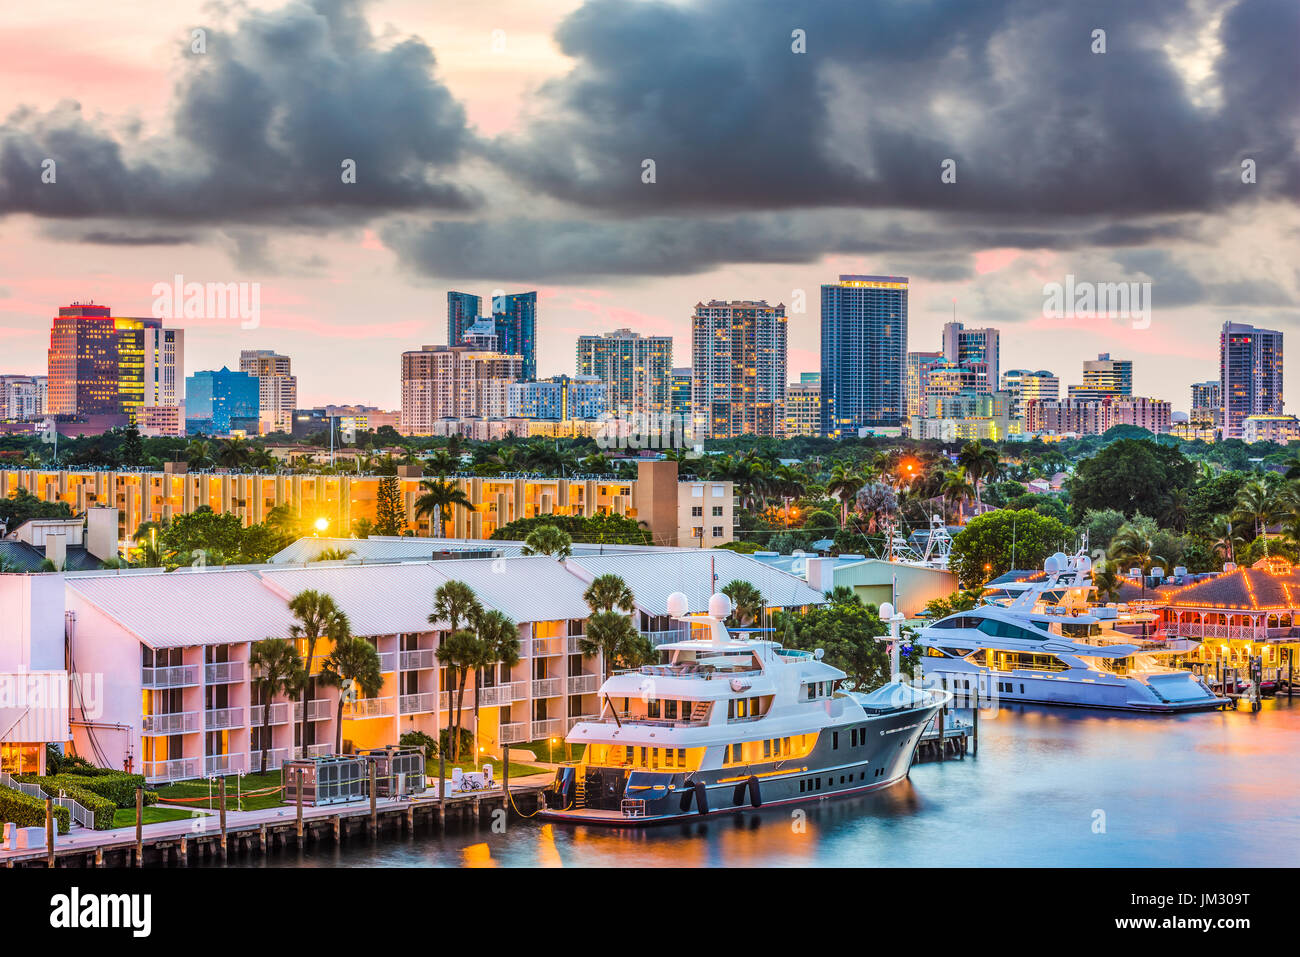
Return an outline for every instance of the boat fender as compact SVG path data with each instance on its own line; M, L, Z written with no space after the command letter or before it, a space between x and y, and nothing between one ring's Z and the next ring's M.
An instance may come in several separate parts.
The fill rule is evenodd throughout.
M744 804L748 781L744 779L733 788L733 805L738 806Z
M695 790L691 787L683 788L679 804L679 810L683 813L689 812L695 795Z
M748 784L751 806L756 809L761 807L762 803L760 791L760 783L757 775L751 775L748 779Z
M706 785L701 780L694 783L694 792L696 797L697 813L701 815L707 815L709 811Z

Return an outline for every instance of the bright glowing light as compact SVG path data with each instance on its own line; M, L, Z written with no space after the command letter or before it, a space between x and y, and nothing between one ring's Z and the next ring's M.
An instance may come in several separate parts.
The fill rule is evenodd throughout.
M328 519L322 517L315 520L315 528L319 531L325 531L328 527L329 523Z

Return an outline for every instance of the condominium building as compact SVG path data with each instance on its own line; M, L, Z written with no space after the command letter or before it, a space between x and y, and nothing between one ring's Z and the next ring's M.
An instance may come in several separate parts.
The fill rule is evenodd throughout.
M977 366L960 364L946 357L923 364L922 391L917 415L922 418L934 417L939 413L936 400L965 393L988 393L986 371L982 363Z
M673 368L671 374L671 412L681 422L693 421L692 408L692 393L693 381L692 368Z
M1111 359L1110 353L1101 353L1096 360L1088 360L1083 363L1082 384L1068 386L1068 398L1083 401L1095 400L1132 395L1133 383L1132 360Z
M0 375L0 420L24 420L37 418L46 414L48 377L44 376L10 375Z
M912 420L912 436L921 439L935 439L946 442L979 440L1000 441L1021 433L1021 421L1010 414L1014 397L1006 391L986 392L971 387L954 393L928 396L925 403L926 414Z
M137 424L138 413L146 406L175 406L183 403L177 388L183 376L183 331L163 328L160 318L113 317L108 306L75 303L61 308L53 320L50 334L47 412L52 415L74 418L121 415L131 424Z
M977 378L976 391L988 392L994 390L999 383L1000 353L1000 332L994 328L967 329L963 323L954 321L945 324L942 331L943 356L948 361L976 372Z
M297 379L291 372L291 358L269 350L242 350L240 356L240 370L256 378L259 386L259 417L262 433L282 432L287 433L291 432L293 411L297 408Z
M1019 419L1024 417L1024 402L1034 399L1053 401L1059 399L1060 385L1059 377L1050 371L1044 370L1033 371L1025 369L1017 369L1004 372L1000 378L1000 390L1008 393L1012 396L1011 417Z
M862 430L877 426L900 427L906 413L906 347L908 339L908 277L841 275L838 282L821 286L821 369L823 434L833 438L855 437Z
M498 293L491 298L492 313L490 317L480 316L482 298L467 293L452 291L448 293L448 346L468 345L482 349L487 345L482 340L483 335L495 336L495 342L487 347L488 351L498 351L504 354L521 356L523 360L521 378L531 380L536 379L536 325L537 295L535 291L511 294Z
M1220 380L1209 380L1204 382L1193 383L1191 387L1191 410L1189 422L1202 428L1208 426L1221 426L1223 414L1222 388Z
M692 401L695 433L703 438L729 438L749 434L775 438L783 432L787 353L787 319L783 303L772 307L765 301L714 301L697 303L692 318Z
M271 769L296 756L334 754L336 738L356 749L396 744L403 733L416 730L437 738L456 713L454 685L436 655L450 633L450 623L431 619L435 590L453 580L466 584L485 608L502 612L518 627L519 661L487 666L479 690L466 689L461 715L486 755L500 756L502 746L564 737L575 723L600 714L601 658L581 653L590 611L582 595L594 577L611 572L623 578L634 594L633 624L653 645L690 637L689 624L668 616L667 594L682 591L690 613L706 612L711 591L737 579L757 587L766 611L805 609L826 599L801 580L748 557L725 551L617 549L565 559L519 556L517 544L500 557L262 566L229 570L0 576L0 604L14 612L0 623L0 669L29 677L40 669L67 687L63 661L75 661L79 674L102 677L94 715L70 714L67 694L49 696L58 703L47 715L29 716L20 740L2 751L6 770L37 770L46 743L64 745L102 765L143 774L151 784L258 770L264 750ZM294 634L289 602L308 588L329 595L349 619L352 633L374 645L383 681L377 695L340 702L340 692L316 679L331 643L318 640L304 698L262 697L249 665L253 647L267 637L291 640L305 653L305 642Z
M263 522L274 507L285 504L310 523L323 518L332 532L348 534L358 519L376 520L380 476L371 474L287 475L280 474L188 472L183 464L170 464L162 471L0 469L0 497L9 497L20 487L47 502L65 501L78 515L91 506L109 506L118 509L120 539L129 539L143 522L165 522L205 506L217 512L236 514L245 526ZM456 506L444 534L454 538L485 539L513 520L553 514L582 516L617 515L645 522L652 544L672 545L692 538L694 523L678 523L679 505L690 483L679 482L675 461L640 461L636 479L593 478L453 476L449 478L465 493L475 510ZM419 537L432 535L430 516L415 514L415 502L422 493L419 471L397 478L406 526ZM716 481L712 485L729 490L717 504L724 507L722 526L722 540L732 541L738 516L732 483Z
M436 421L443 418L507 414L509 384L518 381L523 373L524 360L522 356L479 351L463 346L425 345L421 350L404 352L401 363L402 393L401 432L408 435L432 435Z
M919 416L921 412L921 404L924 393L925 378L932 366L944 359L942 351L913 351L907 353L906 386L906 401L907 415L909 419Z
M1293 415L1251 415L1243 418L1241 422L1241 439L1248 444L1259 442L1269 442L1284 446L1291 442L1300 438L1300 419Z
M546 380L509 384L506 416L561 421L576 419L595 419L604 414L606 407L605 384L596 376L576 376L558 375Z
M605 383L609 412L621 416L640 414L670 414L672 410L672 338L668 336L643 336L625 328L601 335L578 336L576 347L576 370L579 375L596 377Z
M801 436L819 436L821 432L821 385L819 381L801 382L788 384L786 391L784 434L787 438Z
M1261 329L1245 323L1225 322L1222 328L1220 339L1220 382L1223 407L1224 438L1242 438L1243 419L1253 415L1279 416L1283 414L1283 335L1281 331Z
M1024 432L1038 434L1101 434L1118 425L1135 425L1157 434L1169 432L1172 424L1172 406L1168 401L1129 396L1081 400L1074 397L1055 401L1036 399L1024 401Z

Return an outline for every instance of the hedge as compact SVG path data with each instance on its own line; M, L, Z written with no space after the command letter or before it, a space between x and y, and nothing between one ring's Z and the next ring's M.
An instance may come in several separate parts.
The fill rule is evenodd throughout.
M66 773L51 775L43 779L33 774L18 775L18 780L44 784L45 780L53 782L68 791L80 789L107 799L119 808L134 808L136 787L144 787L144 777L123 772L100 769L100 773L93 775L70 774ZM158 802L158 792L145 789L144 803L149 806Z
M46 803L35 797L0 786L0 822L13 823L20 827L45 827ZM56 805L52 809L58 833L67 834L70 829L70 812L66 808Z
M107 830L112 828L114 816L117 806L113 801L78 785L76 776L61 775L57 776L40 777L33 775L24 775L21 779L38 785L47 794L53 797L58 797L60 793L79 804L93 814L93 830Z

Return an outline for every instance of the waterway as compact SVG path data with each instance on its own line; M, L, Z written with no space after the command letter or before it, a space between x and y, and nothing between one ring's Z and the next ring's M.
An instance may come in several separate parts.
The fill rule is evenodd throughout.
M641 830L561 826L532 821L512 821L505 833L456 831L444 837L425 831L372 843L356 841L339 848L328 844L241 861L248 866L499 866L503 867L862 866L1271 866L1300 864L1300 700L1265 700L1262 712L1215 712L1171 717L1014 706L981 719L978 756L915 765L908 781L866 796L829 799L800 808L779 807Z

